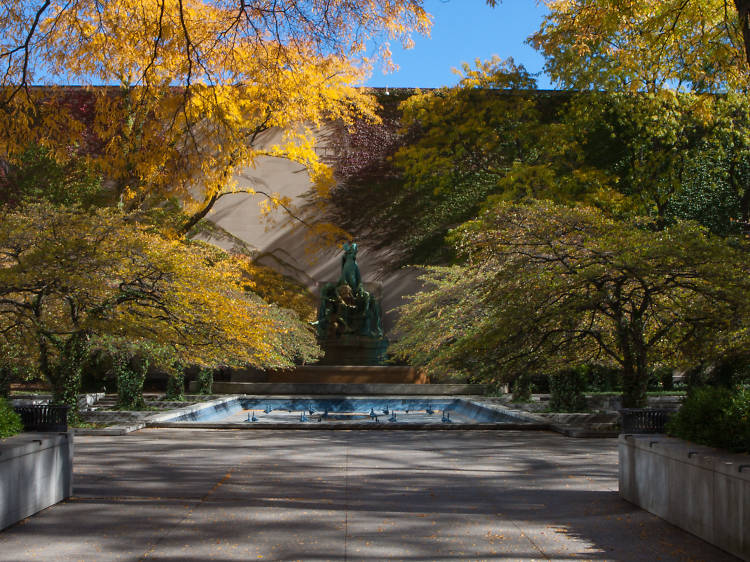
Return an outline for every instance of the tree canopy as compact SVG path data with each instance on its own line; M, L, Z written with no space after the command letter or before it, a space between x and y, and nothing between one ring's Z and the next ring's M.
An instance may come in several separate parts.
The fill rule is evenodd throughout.
M233 188L230 179L237 168L251 166L259 155L285 156L306 165L322 190L328 183L330 175L315 154L312 130L326 120L350 121L355 116L374 118L372 99L353 86L374 61L365 57L365 48L372 39L392 38L408 43L412 32L427 32L430 22L419 0L328 1L323 3L305 0L223 2L212 0L109 0L94 3L26 0L5 2L0 18L0 153L10 161L22 154L30 141L46 148L60 161L79 153L111 182L126 207L134 208L179 195L195 214L186 229L206 213L221 194ZM281 140L260 139L273 126L287 131ZM87 88L65 87L74 83Z
M525 372L550 372L593 361L613 365L623 370L625 407L643 407L650 367L661 362L671 366L748 350L750 287L745 249L734 248L686 221L658 232L638 223L617 221L590 207L564 207L546 203L523 205L500 203L492 206L455 234L458 249L469 258L465 265L429 269L424 279L429 287L405 306L398 327L402 337L395 348L399 355L434 372L463 372L486 381L508 381Z
M89 337L108 336L135 341L143 340L169 348L180 363L216 367L222 365L251 365L262 368L290 366L296 361L310 361L320 353L310 328L290 311L264 301L253 293L251 271L236 259L215 248L166 238L112 208L86 211L33 202L13 210L5 209L0 224L0 332L5 350L17 357L22 356L50 380L59 395L84 358Z
M541 27L529 40L546 58L545 70L562 85L571 88L653 92L662 87L693 90L700 92L718 92L730 89L746 91L750 67L750 2L742 0L664 0L657 2L646 0L553 0L546 3L550 10Z

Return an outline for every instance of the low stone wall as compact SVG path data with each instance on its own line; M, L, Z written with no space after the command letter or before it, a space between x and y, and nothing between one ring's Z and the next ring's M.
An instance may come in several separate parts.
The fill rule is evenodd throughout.
M587 395L586 398L588 408L593 411L601 410L608 411L617 411L622 409L622 400L621 396L592 395ZM685 396L674 395L676 396L647 396L647 408L664 409L674 411L678 411Z
M623 498L664 519L745 560L750 560L750 455L734 455L715 449L660 435L620 435L619 440L619 491Z
M0 441L0 529L7 527L72 495L73 442L73 433L29 433L20 434Z
M587 409L594 412L599 411L615 412L622 409L622 399L620 395L586 395L586 405ZM685 396L674 395L672 396L647 396L647 408L664 409L674 411L678 411ZM530 410L543 411L549 407L550 394L534 394L531 401L527 406Z

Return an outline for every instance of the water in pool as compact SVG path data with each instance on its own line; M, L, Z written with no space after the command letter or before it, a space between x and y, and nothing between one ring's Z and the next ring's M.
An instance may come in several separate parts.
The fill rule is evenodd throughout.
M238 398L233 400L185 414L170 421L181 422L248 424L333 424L341 423L374 424L461 424L522 422L527 421L475 402L462 399L412 398L399 399L385 398Z

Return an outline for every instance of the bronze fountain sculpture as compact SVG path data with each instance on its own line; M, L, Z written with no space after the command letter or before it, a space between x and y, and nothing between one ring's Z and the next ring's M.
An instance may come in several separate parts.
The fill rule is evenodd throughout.
M314 323L318 339L326 352L326 362L346 360L342 353L359 364L380 364L384 359L387 342L383 334L380 305L372 293L365 289L356 259L358 248L356 243L344 243L343 250L341 273L337 283L327 283L322 287L317 319Z

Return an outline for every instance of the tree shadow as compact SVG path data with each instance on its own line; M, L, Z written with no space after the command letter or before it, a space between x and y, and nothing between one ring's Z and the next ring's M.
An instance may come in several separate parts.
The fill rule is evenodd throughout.
M7 559L45 558L58 560L81 559L233 560L243 558L324 560L352 558L357 560L576 559L639 560L734 559L715 548L618 498L615 440L576 440L545 432L501 431L264 431L146 430L120 437L78 437L76 444L74 497L0 533L0 550Z

